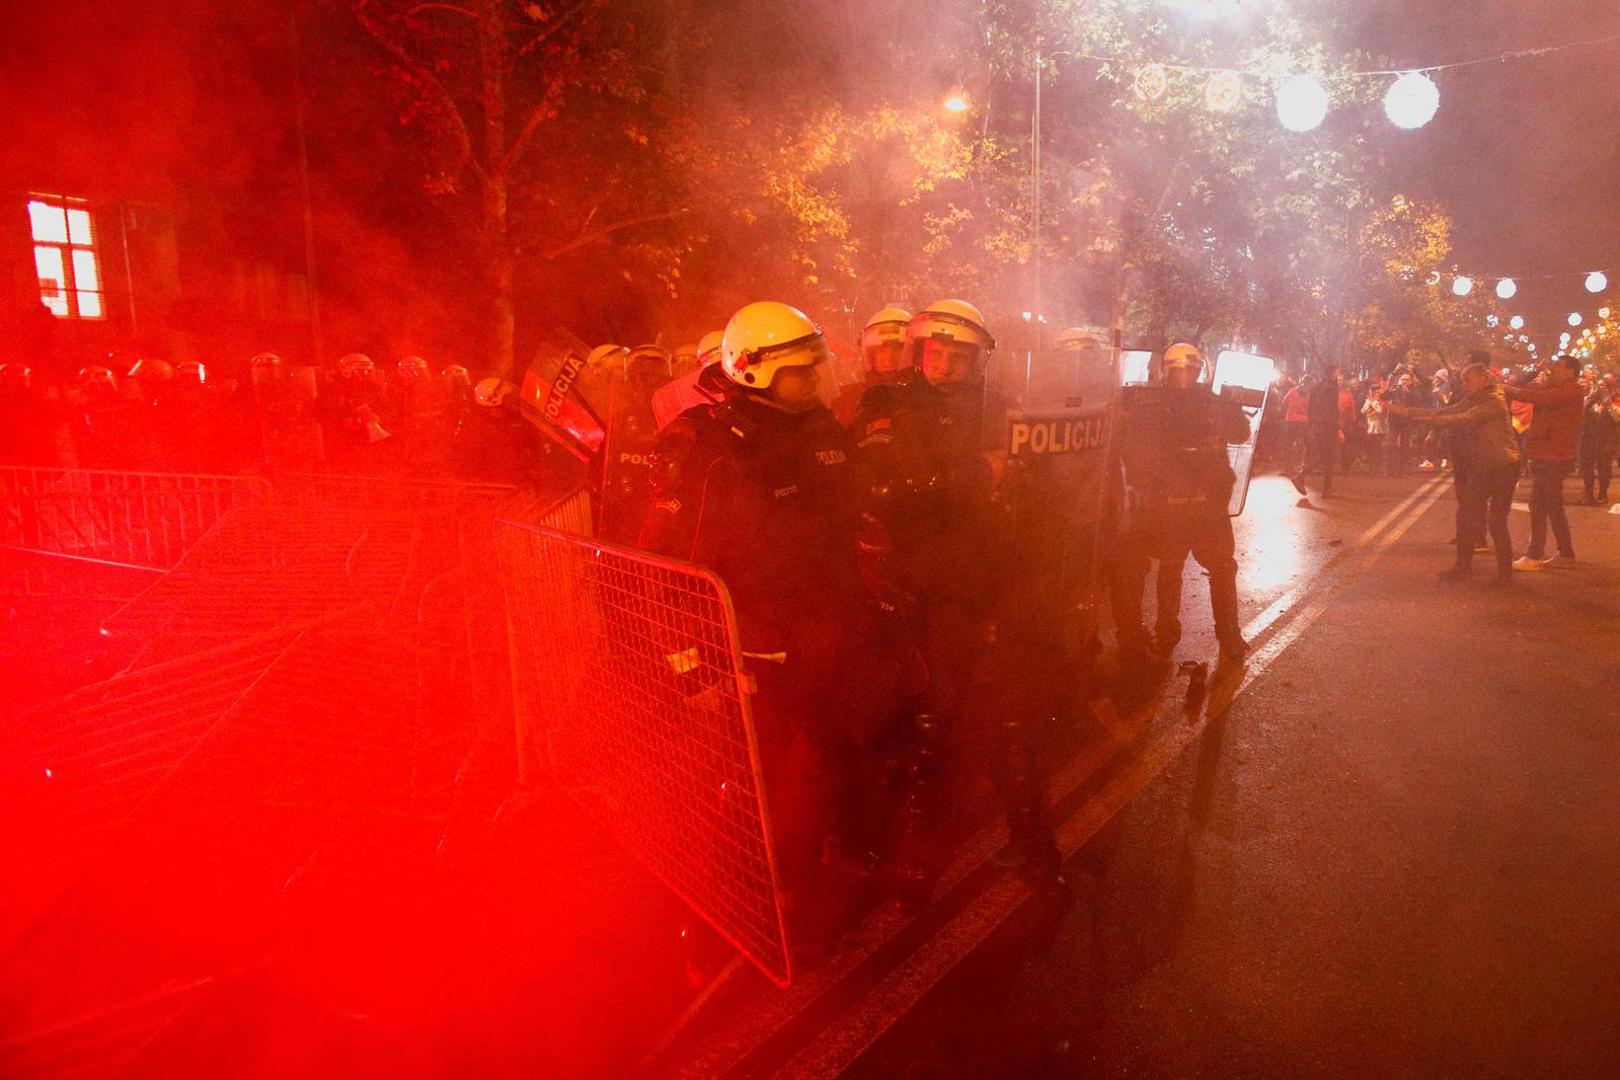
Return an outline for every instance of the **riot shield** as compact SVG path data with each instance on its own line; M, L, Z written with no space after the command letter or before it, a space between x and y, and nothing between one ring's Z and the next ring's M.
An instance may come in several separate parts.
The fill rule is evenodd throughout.
M1277 373L1274 361L1264 357L1227 350L1218 355L1212 375L1211 389L1225 400L1235 401L1242 407L1249 424L1249 436L1243 443L1228 445L1228 456L1236 478L1228 506L1229 516L1238 516L1243 512L1249 487L1256 442L1269 398L1269 387L1276 381Z
M651 501L651 459L659 428L653 413L654 388L644 381L626 381L613 384L609 395L605 444L601 462L600 530L604 537L622 543L635 543Z
M609 371L592 369L588 363L589 349L574 335L559 327L548 334L523 377L520 393L522 415L541 430L583 461L589 461L604 448L607 437L607 419L614 382Z
M1004 488L1013 515L1011 606L1035 648L1065 665L1082 663L1096 633L1104 519L1115 428L1120 356L1116 349L1052 350L1030 357L1023 399L999 421L1006 461Z
M1126 350L1120 353L1120 384L1125 385L1145 385L1151 382L1151 365L1153 354L1151 350Z

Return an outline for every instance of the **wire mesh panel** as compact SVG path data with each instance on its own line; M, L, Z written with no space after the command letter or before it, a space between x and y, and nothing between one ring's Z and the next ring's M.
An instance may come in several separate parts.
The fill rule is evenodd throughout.
M504 522L497 525L497 544L505 583L520 761L529 776L542 757L565 788L603 817L627 847L774 981L785 987L792 975L752 714L730 597L718 578L698 568L547 528Z
M79 470L21 466L0 467L0 546L151 568L169 569L229 510L266 501L271 490L265 481L255 477Z
M129 600L150 586L163 572L157 569L49 553L0 547L0 596L17 597Z
M0 940L118 831L128 818L177 768L295 638L290 634L263 636L86 687L50 705L23 713L0 733L0 845Z
M414 529L412 522L343 510L329 511L265 507L232 511L168 574L109 617L102 630L112 640L144 644L138 663L157 662L281 627L308 623L365 600L389 603L402 587L413 559Z

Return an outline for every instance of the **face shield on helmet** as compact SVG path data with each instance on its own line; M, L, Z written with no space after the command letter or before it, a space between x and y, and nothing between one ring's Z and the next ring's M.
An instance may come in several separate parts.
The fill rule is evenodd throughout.
M406 355L396 362L395 374L402 379L410 379L425 378L431 374L431 368L424 358L414 355Z
M153 382L165 382L174 378L176 372L174 367L163 360L151 358L140 358L135 361L125 374L127 378Z
M375 366L372 360L364 354L358 353L350 353L342 356L338 362L338 374L345 379L368 379L374 376Z
M931 305L913 317L908 325L908 349L911 362L935 388L950 388L959 386L982 374L985 358L994 348L994 340L988 332L983 315L975 305L959 300L944 300Z
M697 359L700 367L706 367L720 361L722 354L722 348L724 333L720 330L715 330L707 333L701 338L698 344Z
M79 370L77 378L79 384L87 390L99 392L116 392L118 387L117 378L112 370L104 366L92 366Z
M1101 339L1095 334L1085 329L1076 327L1063 330L1057 336L1056 343L1060 349L1070 352L1084 352L1100 350L1104 347Z
M1189 388L1201 381L1204 371L1204 361L1199 349L1188 343L1176 343L1166 349L1161 363L1162 381L1165 386L1175 389Z
M906 354L907 330L912 317L911 313L896 307L888 307L874 314L862 330L861 346L868 374L889 375L906 370L909 366Z
M446 385L454 391L464 392L470 390L471 386L470 372L465 366L457 364L449 364L442 369L440 376Z
M33 381L33 371L27 364L19 362L9 362L0 365L0 388L15 392L24 392L31 389Z
M747 390L770 391L769 397L781 406L795 412L822 404L829 389L822 384L829 382L815 370L831 358L822 329L803 312L787 304L766 301L752 303L739 310L728 323L723 337L721 365L729 381Z
M590 370L600 372L600 378L612 381L622 381L627 375L625 363L630 354L630 349L616 344L603 344L592 349L587 358L587 366Z
M624 363L626 380L631 382L655 387L668 381L672 375L671 355L659 345L643 345L629 351Z

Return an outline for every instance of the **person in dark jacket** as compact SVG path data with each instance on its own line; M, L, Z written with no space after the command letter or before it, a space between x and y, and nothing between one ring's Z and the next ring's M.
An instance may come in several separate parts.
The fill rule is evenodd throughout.
M1579 382L1579 361L1569 354L1560 354L1551 361L1535 384L1503 387L1505 396L1511 402L1527 402L1534 406L1533 421L1524 436L1524 451L1529 458L1532 481L1530 501L1531 519L1531 542L1525 555L1512 564L1519 571L1538 571L1550 564L1574 561L1574 548L1563 500L1563 483L1573 470L1585 394ZM1559 549L1553 559L1545 558L1549 525Z
M1322 475L1322 497L1331 497L1335 462L1343 436L1343 416L1341 406L1341 376L1338 368L1331 365L1309 391L1306 458L1299 471L1291 479L1301 496L1307 496L1306 477L1319 470Z
M1458 498L1456 564L1441 574L1441 580L1453 582L1470 580L1472 553L1489 532L1495 547L1498 585L1511 581L1512 548L1508 518L1521 464L1516 439L1505 398L1484 364L1474 363L1464 368L1460 377L1462 395L1456 402L1443 408L1422 411L1397 403L1390 405L1390 412L1426 422L1437 431L1448 433L1456 465L1456 489Z
M1609 489L1616 455L1620 450L1620 389L1616 385L1616 376L1611 372L1595 382L1585 398L1579 439L1580 463L1585 502L1589 505L1603 505L1609 502Z

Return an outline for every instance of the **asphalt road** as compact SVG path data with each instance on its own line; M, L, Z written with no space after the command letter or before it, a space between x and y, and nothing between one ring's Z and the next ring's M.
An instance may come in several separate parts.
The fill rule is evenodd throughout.
M1137 748L1103 788L1080 801L1064 828L1076 894L1067 912L1015 913L979 930L981 942L915 979L916 995L859 1033L830 1031L797 1060L806 1073L847 1066L854 1075L1271 1076L1611 1076L1620 1065L1620 649L1620 515L1572 506L1578 565L1517 576L1509 589L1440 584L1455 508L1444 480L1348 478L1335 499L1300 508L1285 480L1259 479L1238 530L1245 618L1258 645L1246 675L1197 716L1179 709L1184 682L1168 676L1157 712L1134 737ZM1182 658L1213 654L1202 576L1189 565ZM1530 523L1521 505L1511 524L1521 549Z

